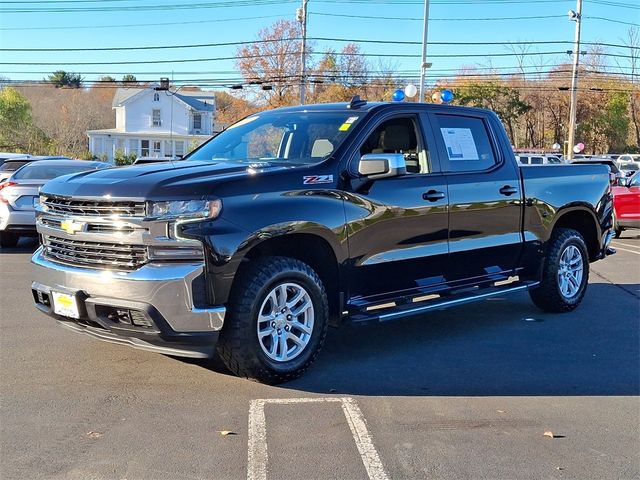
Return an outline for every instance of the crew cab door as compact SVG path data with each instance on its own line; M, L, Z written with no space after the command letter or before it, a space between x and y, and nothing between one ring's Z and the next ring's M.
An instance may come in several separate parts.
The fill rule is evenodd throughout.
M350 258L349 295L351 304L364 304L384 298L407 295L424 292L443 283L448 264L447 255L448 206L444 176L440 173L436 155L432 155L433 138L430 131L424 129L421 119L415 114L397 115L385 117L372 125L361 135L351 156L350 166L357 165L362 155L373 153L403 153L407 166L407 174L394 177L377 179L362 183L360 178L354 179L352 191L346 192L345 210L348 227Z
M449 200L449 237L450 265L449 276L451 280L473 283L484 280L496 280L508 277L516 268L522 245L521 223L523 193L521 189L520 173L512 156L507 157L511 148L504 135L495 135L501 127L493 116L477 113L446 112L429 114L431 121L441 165L447 181Z

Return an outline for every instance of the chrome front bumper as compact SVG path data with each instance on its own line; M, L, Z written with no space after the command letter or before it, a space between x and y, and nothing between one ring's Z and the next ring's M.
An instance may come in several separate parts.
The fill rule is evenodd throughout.
M50 261L42 256L42 246L32 256L33 278L32 289L37 308L73 328L98 338L116 343L125 343L138 348L162 352L167 354L202 357L210 355L207 342L216 337L223 324L226 311L224 306L205 307L194 300L194 288L204 288L204 262L184 263L149 263L134 271L122 272L73 267ZM56 315L50 300L52 291L63 293L74 294L78 300L82 319L76 320ZM116 309L135 311L148 318L151 326L146 328L110 321L104 313Z

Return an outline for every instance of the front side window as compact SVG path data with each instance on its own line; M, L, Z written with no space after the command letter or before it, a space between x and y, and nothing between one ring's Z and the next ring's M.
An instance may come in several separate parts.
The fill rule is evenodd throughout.
M317 163L329 157L348 135L353 126L358 122L361 114L350 112L302 112L269 112L250 116L227 128L192 154L188 159L201 160L251 161L262 160L284 163L301 164Z
M419 130L414 117L407 117L405 118L395 118L381 123L368 137L360 148L359 154L362 155L373 153L384 153L403 154L406 164L407 173L427 173L430 171L427 160L427 154L420 140Z
M152 125L155 126L161 126L161 110L159 109L153 109L152 112Z
M443 114L434 115L438 127L435 134L443 152L444 170L448 172L460 172L485 170L494 166L497 162L487 128L482 118ZM535 163L532 158L531 164Z
M193 128L198 130L202 128L202 118L201 114L194 114L193 117Z

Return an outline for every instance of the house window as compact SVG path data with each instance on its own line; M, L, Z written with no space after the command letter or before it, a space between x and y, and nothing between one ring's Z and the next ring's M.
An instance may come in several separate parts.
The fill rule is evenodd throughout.
M172 142L168 141L164 141L164 156L172 157L174 155L172 151Z
M141 140L141 156L144 157L148 157L149 155L149 140Z
M126 153L130 154L132 153L136 155L138 155L138 140L136 139L129 139L128 142L129 147L127 152Z
M175 156L180 157L184 156L184 142L182 141L176 141L175 144Z
M153 109L152 112L152 125L155 126L161 126L161 113L160 109Z
M154 141L153 144L153 154L155 157L159 157L161 154L161 141Z
M160 100L159 93L154 93L153 100L155 102L159 102Z
M202 127L202 115L200 114L194 114L193 117L193 126L194 130L200 130Z

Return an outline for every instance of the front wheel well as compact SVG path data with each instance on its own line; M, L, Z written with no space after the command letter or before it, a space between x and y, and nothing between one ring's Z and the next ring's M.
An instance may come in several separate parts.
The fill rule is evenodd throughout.
M251 261L270 256L282 256L297 259L309 265L319 276L324 286L328 298L330 318L330 324L338 325L342 306L339 271L337 258L330 244L320 236L306 233L296 233L268 239L250 249L245 255L234 280L232 290L237 283L237 279L244 274Z
M559 228L568 228L578 231L584 239L588 250L590 261L595 261L599 252L599 246L598 231L594 217L586 211L582 210L574 210L561 215L554 225L554 231Z

